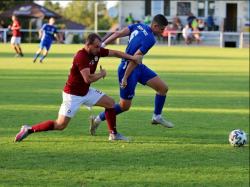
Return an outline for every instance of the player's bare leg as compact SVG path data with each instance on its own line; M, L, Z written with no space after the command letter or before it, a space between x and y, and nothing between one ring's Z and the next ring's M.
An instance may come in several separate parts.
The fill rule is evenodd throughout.
M39 48L36 53L35 57L33 61L35 63L37 58L38 58L43 49L41 48Z
M19 56L19 52L14 43L11 43L11 47L16 51L16 53L15 57L18 57Z
M175 126L172 123L165 121L161 115L162 111L165 101L166 95L168 91L168 87L162 79L158 76L155 77L149 80L147 80L149 81L145 84L150 87L156 91L155 101L155 105L154 114L152 119L151 124L155 125L160 124L166 127L171 128Z
M16 44L18 48L20 56L21 57L23 57L23 54L21 48L19 44Z
M47 56L48 52L48 51L49 50L45 49L43 54L40 60L40 63L42 63L42 60Z
M54 130L64 130L67 126L70 121L71 118L60 114L59 113L58 117L57 121L56 119L54 125Z
M46 121L42 123L35 125L31 127L30 126L24 125L21 127L21 131L17 134L14 140L14 142L19 142L21 141L29 135L35 132L38 132L52 130L62 130L66 128L71 118L59 114L57 120Z
M116 118L115 105L115 101L111 98L106 95L103 95L99 101L94 105L99 106L106 108L105 109L105 116L107 120L110 132L109 140L126 140L130 141L130 139L123 136L119 133L117 132L116 127ZM97 129L99 125L99 123L96 123L95 120L96 117L94 116L90 116L89 121L90 119L90 131L91 135L95 135Z

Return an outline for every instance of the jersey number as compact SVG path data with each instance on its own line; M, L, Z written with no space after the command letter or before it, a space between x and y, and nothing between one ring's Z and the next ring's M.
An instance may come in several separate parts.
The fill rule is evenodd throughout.
M134 37L135 36L138 34L138 30L136 30L132 32L130 36L130 38L128 42L128 43L131 42L131 41ZM123 69L127 69L126 68L128 64L128 61L126 61L124 67L123 65Z
M130 38L128 42L128 43L131 42L131 41L134 37L135 36L138 34L138 30L136 30L132 32L130 36Z

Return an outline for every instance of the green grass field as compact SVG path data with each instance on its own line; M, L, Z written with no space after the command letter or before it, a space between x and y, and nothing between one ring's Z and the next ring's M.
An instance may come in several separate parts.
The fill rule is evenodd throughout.
M172 47L155 46L144 58L144 63L158 74L169 86L169 90L162 117L176 125L172 130L159 125L155 126L150 124L153 113L155 92L149 88L138 84L131 109L117 117L117 126L118 132L131 139L131 142L118 141L113 143L108 140L109 133L107 123L103 122L94 137L89 135L89 116L98 114L104 110L99 107L95 107L90 111L83 106L78 112L64 131L54 131L35 133L17 144L13 142L15 135L19 132L22 125L26 124L31 126L44 121L56 119L62 100L62 91L67 79L74 55L84 45L66 45L54 44L41 65L39 62L40 56L35 64L32 61L39 44L20 44L25 56L21 58L14 58L15 53L9 44L0 44L0 116L0 186L8 187L21 186L67 186L72 187L83 186L87 187L98 186L127 187L162 186L173 187L231 187L235 186L244 187L249 187L249 49L224 48ZM119 91L116 72L120 59L107 57L101 59L100 63L107 72L106 78L95 83L91 86L101 90L119 102ZM231 146L228 141L228 134L235 129L241 129L247 133L248 141L244 147L236 148ZM110 48L124 51L126 46L107 46Z

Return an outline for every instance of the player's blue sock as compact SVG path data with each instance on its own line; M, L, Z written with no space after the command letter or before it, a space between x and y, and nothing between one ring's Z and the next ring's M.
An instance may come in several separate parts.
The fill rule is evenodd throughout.
M115 109L116 115L117 115L123 112L120 107L119 104L115 104ZM106 120L105 113L105 111L101 113L100 112L99 116L102 121Z
M38 54L36 53L34 60L36 60L40 54Z
M162 113L162 110L165 102L166 96L167 95L163 96L156 94L155 99L155 105L154 114L159 115Z
M40 62L47 56L42 55L41 60L40 58Z

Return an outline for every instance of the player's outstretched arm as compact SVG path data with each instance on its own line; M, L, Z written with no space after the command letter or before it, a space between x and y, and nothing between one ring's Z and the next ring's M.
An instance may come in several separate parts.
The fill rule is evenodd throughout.
M39 38L43 37L42 36L42 33L43 29L40 29L39 32Z
M116 32L109 37L102 43L102 47L104 47L114 41L118 38L128 36L130 33L130 31L128 27L125 28L120 31Z
M83 77L85 82L89 84L97 81L100 79L105 77L106 75L106 71L104 68L103 70L101 65L100 68L100 73L92 74L90 72L90 68L85 68L80 71L82 76Z
M133 56L126 53L114 50L109 50L109 55L107 56L114 57L122 58L126 59L131 60L137 64L140 64L141 61L143 56L141 55L135 55Z

